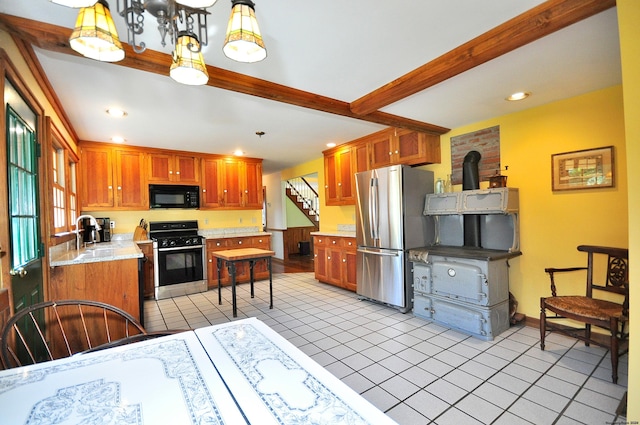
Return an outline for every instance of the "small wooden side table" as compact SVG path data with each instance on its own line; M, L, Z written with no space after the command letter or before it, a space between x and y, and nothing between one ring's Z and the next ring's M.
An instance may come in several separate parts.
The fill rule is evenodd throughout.
M233 317L237 317L236 286L236 263L246 261L248 261L250 265L251 298L254 298L254 265L256 261L266 259L269 275L270 309L273 308L272 275L271 258L275 255L274 251L255 248L242 248L235 249L216 251L211 254L216 257L218 274L218 297L219 305L222 305L221 290L221 269L224 261L226 262L229 272L231 278L232 288Z

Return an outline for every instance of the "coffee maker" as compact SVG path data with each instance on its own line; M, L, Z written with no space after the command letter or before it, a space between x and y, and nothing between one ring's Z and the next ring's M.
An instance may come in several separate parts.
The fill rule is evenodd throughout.
M100 228L97 233L97 242L111 242L111 237L110 218L95 218Z

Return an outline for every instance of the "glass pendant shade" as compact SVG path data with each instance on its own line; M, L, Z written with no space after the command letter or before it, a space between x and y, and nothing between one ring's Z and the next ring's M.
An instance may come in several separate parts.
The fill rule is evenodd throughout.
M251 0L232 0L232 8L223 49L224 54L231 59L236 61L249 63L263 60L267 54L255 15L254 4Z
M115 62L124 59L125 55L122 45L119 40L116 29L107 4L105 0L99 0L94 6L82 8L79 12L75 28L69 40L70 46L72 49L86 57L100 61L107 62Z
M170 77L180 83L188 85L203 85L207 83L209 78L203 56L200 47L199 42L193 33L181 32L178 37L170 70Z
M176 3L193 8L207 8L213 6L216 2L218 0L174 0L176 1Z
M89 7L94 5L97 1L98 0L49 0L53 3L65 6L74 8Z

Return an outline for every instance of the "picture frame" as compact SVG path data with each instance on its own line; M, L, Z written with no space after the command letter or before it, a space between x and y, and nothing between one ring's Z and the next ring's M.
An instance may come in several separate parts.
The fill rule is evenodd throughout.
M615 180L614 157L613 146L602 147L562 153L552 154L551 158L552 178L552 190L555 191L606 188L614 187Z

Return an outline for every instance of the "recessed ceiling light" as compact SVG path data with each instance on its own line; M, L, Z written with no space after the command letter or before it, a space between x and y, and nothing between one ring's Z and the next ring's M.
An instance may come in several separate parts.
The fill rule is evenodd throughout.
M110 139L115 143L124 143L125 141L125 139L123 137L119 136L114 136Z
M113 117L119 118L127 116L127 112L121 109L117 108L109 108L106 110L107 114L108 114Z
M336 143L334 142L329 142L331 143L327 143L326 146L330 148L335 147L336 145Z
M243 156L244 154L244 152L242 150L238 149L239 150L235 150L234 153L235 156Z
M515 101L522 100L530 96L532 94L529 92L516 92L507 97L505 100L510 101Z

